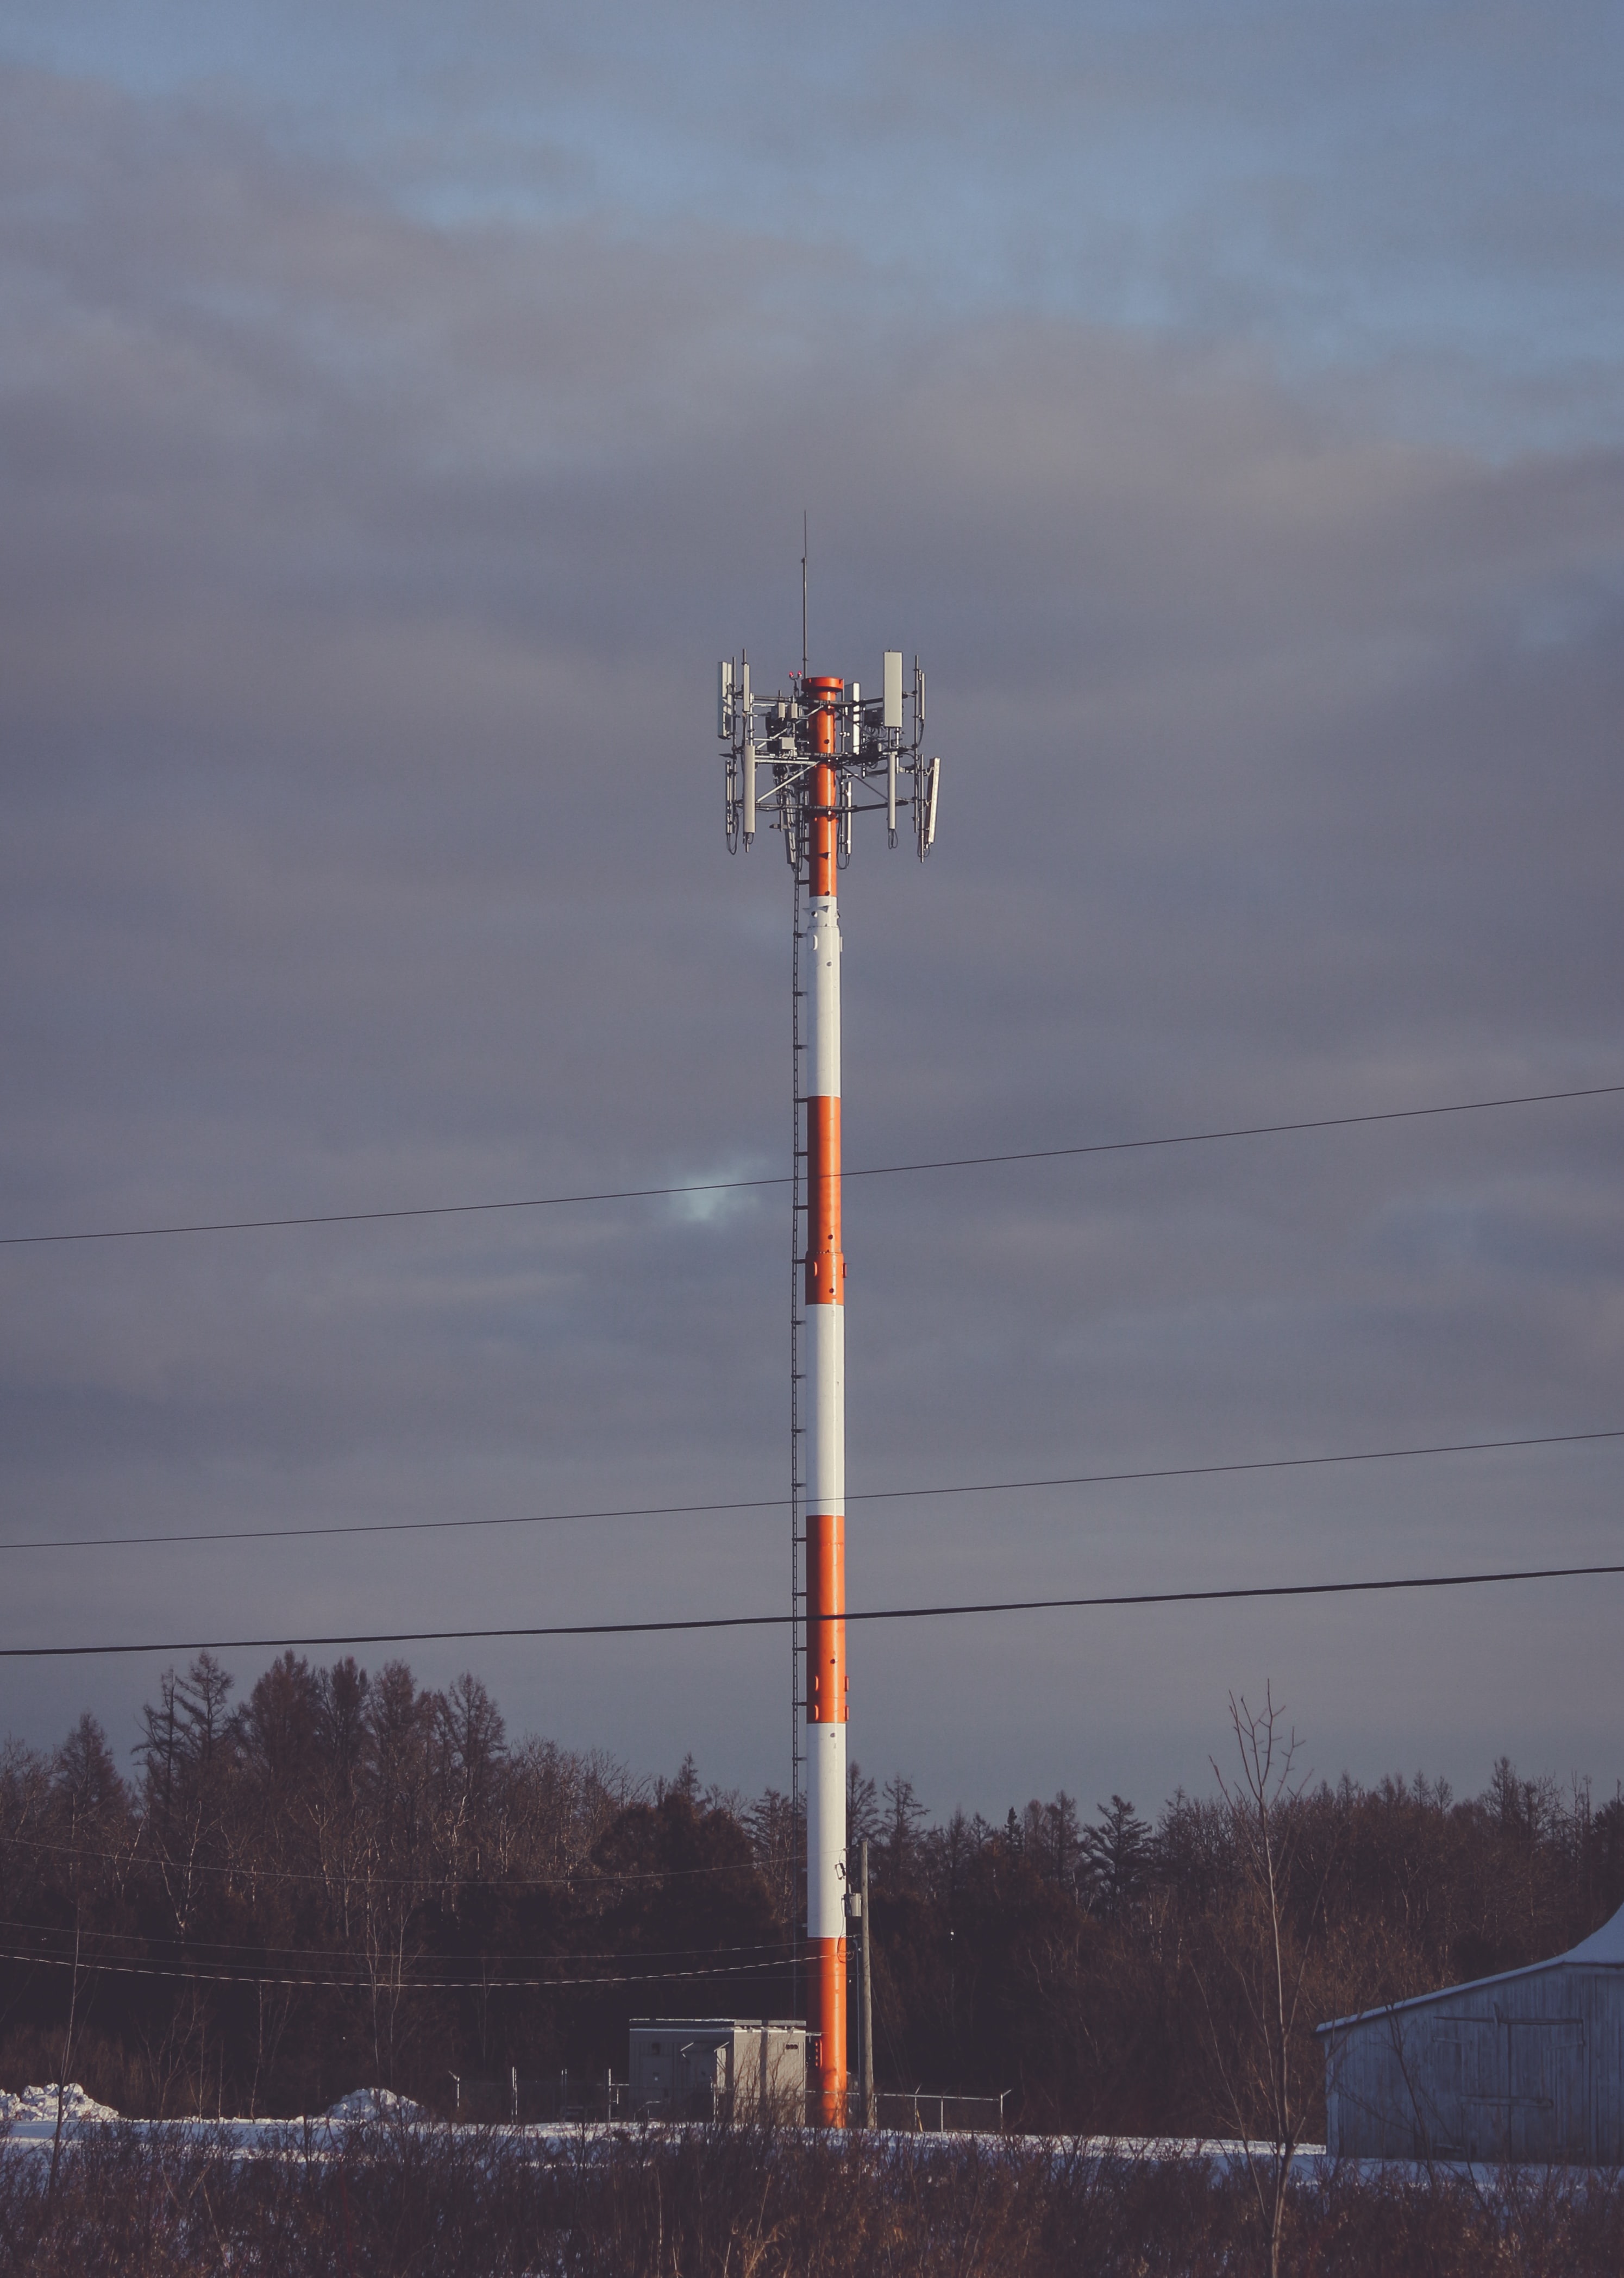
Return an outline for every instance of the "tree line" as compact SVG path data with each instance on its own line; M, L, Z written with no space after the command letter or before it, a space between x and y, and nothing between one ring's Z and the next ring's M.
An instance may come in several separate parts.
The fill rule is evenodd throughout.
M447 2106L461 2081L603 2080L624 2068L632 2015L801 2014L794 1938L801 1831L784 1793L749 1797L703 1785L690 1759L674 1781L641 1779L609 1756L510 1736L479 1678L420 1688L407 1664L317 1666L287 1652L236 1702L231 1673L204 1653L144 1706L128 1770L88 1715L53 1752L8 1743L0 1764L0 2088L71 2075L121 2111L276 2114L316 2110L364 2082ZM1314 2127L1314 2021L1563 1951L1624 1903L1624 1799L1596 1802L1586 1782L1522 1777L1503 1759L1482 1793L1463 1799L1426 1777L1306 1784L1282 1774L1266 1800L1283 1869L1273 1922L1265 1919L1246 1798L1219 1756L1211 1793L1177 1793L1150 1816L1117 1793L1087 1809L1068 1793L1010 1807L1001 1821L929 1810L908 1777L849 1773L849 1835L869 1844L877 2067L883 2086L987 2094L1006 2091L1021 2124L1101 2131L1203 2133L1268 2119L1247 2109L1256 1958L1273 1934L1304 1989L1288 2037Z

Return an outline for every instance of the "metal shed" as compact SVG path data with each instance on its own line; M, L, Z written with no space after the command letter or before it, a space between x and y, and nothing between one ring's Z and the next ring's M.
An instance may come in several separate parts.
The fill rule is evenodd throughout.
M801 2123L806 2115L806 2031L801 2022L711 2019L634 2020L630 2026L630 2099L632 2111L653 2117L753 2121L769 2118Z
M1624 2164L1624 1907L1601 1928L1569 1952L1549 1961L1321 2025L1326 2046L1327 2144L1332 2155L1609 2164Z

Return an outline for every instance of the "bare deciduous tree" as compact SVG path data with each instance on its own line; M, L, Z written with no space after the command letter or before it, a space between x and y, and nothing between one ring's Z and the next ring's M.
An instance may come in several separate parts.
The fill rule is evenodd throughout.
M1298 2046L1305 1986L1330 1860L1328 1853L1306 1910L1295 1891L1305 1821L1303 1796L1307 1779L1296 1770L1300 1745L1267 1686L1262 1708L1255 1711L1241 1695L1230 1694L1229 1707L1240 1770L1229 1777L1212 1760L1233 1852L1238 1900L1219 1941L1220 1987L1200 1979L1210 2055L1263 2225L1268 2278L1278 2278L1291 2168L1311 2109L1310 2075ZM1221 2028L1216 2013L1220 2005L1233 2013Z

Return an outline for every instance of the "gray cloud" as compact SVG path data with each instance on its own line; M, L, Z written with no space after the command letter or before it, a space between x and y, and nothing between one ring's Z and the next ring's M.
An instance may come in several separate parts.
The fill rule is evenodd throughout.
M785 1142L787 876L772 841L727 864L707 714L710 658L746 638L767 682L796 661L799 511L811 506L816 660L870 677L887 642L925 655L946 771L942 846L927 872L865 845L846 883L849 1149L871 1162L1614 1079L1620 1063L1617 874L1624 463L1603 447L1489 458L1395 433L1235 349L932 303L893 337L864 264L742 229L438 225L200 101L140 101L35 73L6 82L0 660L6 784L4 1157L9 1228L341 1208L778 1170ZM1616 1108L1604 1104L1145 1157L854 1184L850 1197L853 1486L988 1478L1616 1423L1623 1322ZM527 1510L777 1494L784 1472L785 1210L771 1190L707 1212L656 1203L443 1225L7 1254L0 1360L11 1533ZM1327 1769L1423 1760L1471 1781L1498 1748L1611 1777L1618 1686L1605 1586L1430 1606L1044 1619L856 1642L855 1753L913 1770L933 1801L1198 1781L1228 1683L1275 1674ZM854 1601L1339 1573L1615 1549L1617 1455L1603 1450L1335 1476L874 1509L852 1526ZM376 1544L10 1560L8 1636L475 1623L780 1602L785 1528L765 1514ZM784 1776L785 1654L762 1642L419 1655L433 1675L478 1657L513 1720L755 1783ZM103 1665L0 1679L11 1727L47 1739L88 1699L119 1730L152 1670Z

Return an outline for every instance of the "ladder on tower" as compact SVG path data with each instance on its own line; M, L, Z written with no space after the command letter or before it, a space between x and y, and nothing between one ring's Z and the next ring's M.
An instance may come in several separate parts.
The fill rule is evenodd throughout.
M802 1825L805 1753L802 1688L805 1610L805 1419L803 1416L805 1270L807 1239L806 1036L803 1018L805 991L802 982L803 897L802 862L795 864L792 988L792 1172L790 1349L792 1655L790 1692L792 1716L789 1867L786 1913L792 1947L792 2014L798 2014L805 1887Z

